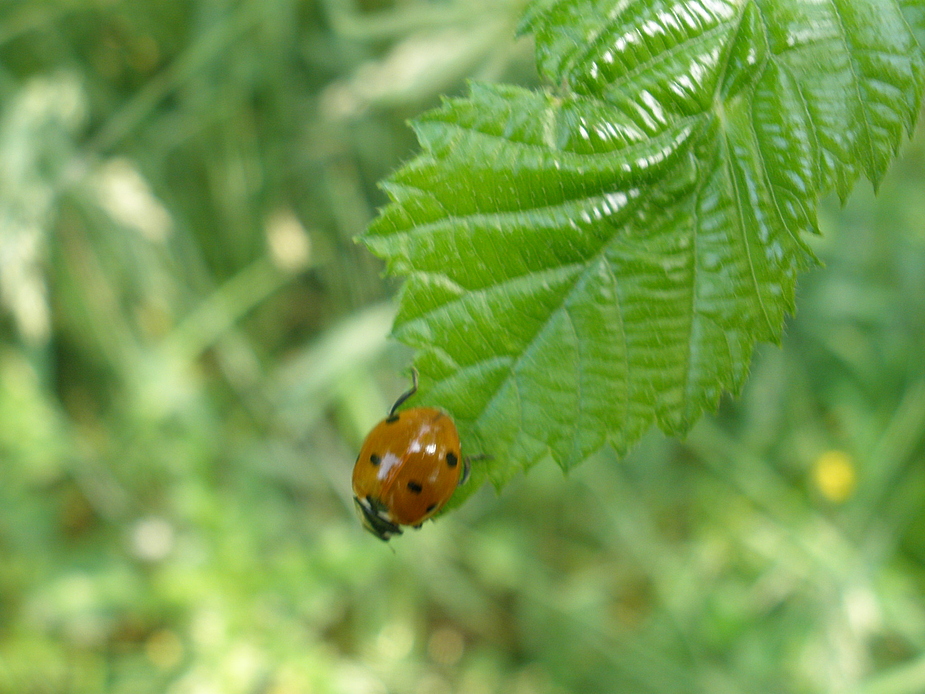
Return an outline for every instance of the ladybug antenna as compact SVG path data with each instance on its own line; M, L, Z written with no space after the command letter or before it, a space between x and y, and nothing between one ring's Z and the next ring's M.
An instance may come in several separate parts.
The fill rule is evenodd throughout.
M418 371L413 367L411 368L412 380L412 388L401 395L400 395L391 408L388 415L389 417L393 416L398 407L415 394L418 388Z

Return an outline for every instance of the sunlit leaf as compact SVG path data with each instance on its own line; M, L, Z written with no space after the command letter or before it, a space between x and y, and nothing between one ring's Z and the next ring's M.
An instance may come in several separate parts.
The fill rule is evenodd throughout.
M392 200L363 238L387 262L389 271L406 277L395 327L397 338L418 350L424 401L440 404L457 418L470 451L494 456L476 466L476 478L500 483L546 456L568 469L607 443L624 452L654 423L667 433L682 434L725 392L741 388L757 340L779 341L785 314L793 310L796 277L815 261L801 237L815 232L818 197L832 190L844 198L861 174L877 185L918 111L923 86L922 3L868 0L735 2L723 0L549 0L531 4L520 27L535 34L538 70L554 86L542 91L475 83L468 98L449 101L414 123L423 151L384 184Z

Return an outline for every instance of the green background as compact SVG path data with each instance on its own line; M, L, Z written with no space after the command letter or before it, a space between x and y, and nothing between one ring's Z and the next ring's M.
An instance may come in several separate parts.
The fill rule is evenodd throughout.
M364 434L407 385L408 352L387 339L396 283L381 277L381 264L354 241L386 199L375 183L416 150L406 119L465 89L464 78L537 84L530 40L513 41L519 2L395 0L23 1L0 6L0 692L235 694L369 693L782 692L920 693L925 684L925 131L906 147L876 196L863 183L844 207L826 200L814 248L826 265L798 282L798 315L788 322L782 347L761 346L744 393L678 443L652 433L622 462L605 451L566 476L547 462L498 493L485 487L463 507L386 545L362 531L352 511L349 472Z

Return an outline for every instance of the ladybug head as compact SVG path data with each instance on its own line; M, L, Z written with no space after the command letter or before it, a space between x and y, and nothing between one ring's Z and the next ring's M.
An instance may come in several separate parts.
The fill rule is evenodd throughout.
M364 528L382 541L387 541L394 535L401 535L402 531L399 526L390 520L387 507L379 500L371 496L361 499L355 496L354 500L357 513Z

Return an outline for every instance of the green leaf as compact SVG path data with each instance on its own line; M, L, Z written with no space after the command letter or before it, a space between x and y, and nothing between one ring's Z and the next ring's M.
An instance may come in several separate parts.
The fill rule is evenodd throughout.
M530 5L520 28L535 34L538 70L555 88L536 92L508 86L473 84L468 98L449 101L414 124L423 152L384 183L391 201L362 239L395 273L406 276L394 332L399 340L419 350L416 362L422 376L421 402L437 403L456 416L468 452L493 456L475 466L475 481L490 479L497 485L546 456L569 469L608 443L623 453L654 423L671 435L684 433L725 392L741 388L757 340L779 341L785 314L794 309L795 278L815 261L801 237L816 232L816 201L832 189L844 199L861 173L877 184L918 112L923 86L923 3L863 0L734 2L722 0L547 0Z

